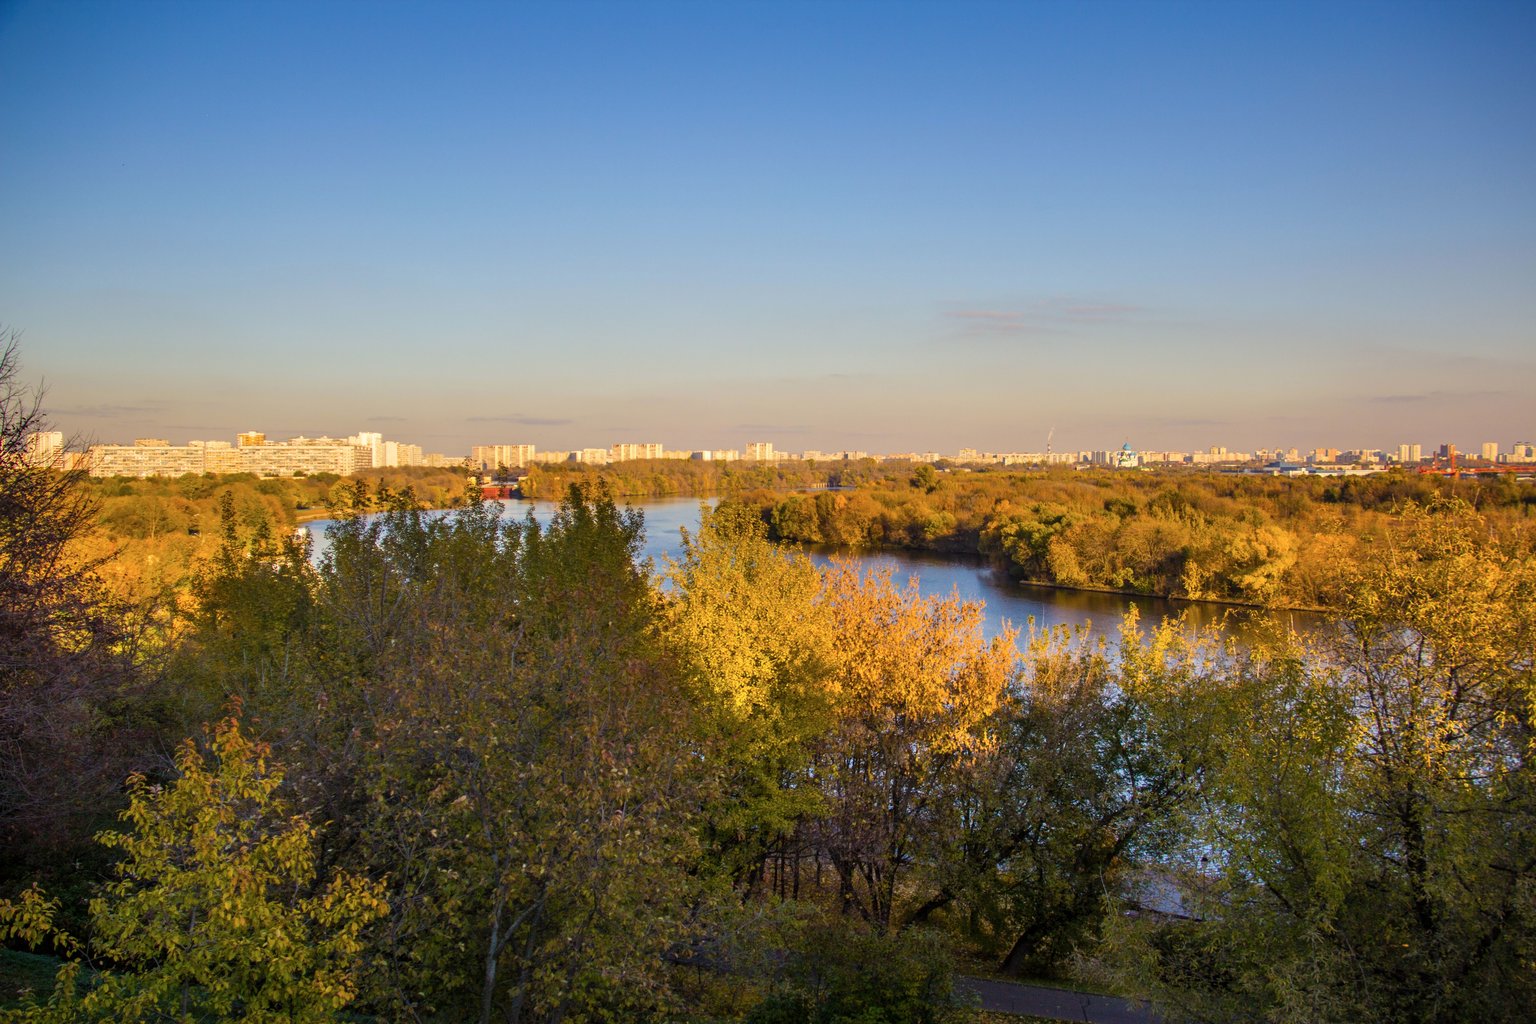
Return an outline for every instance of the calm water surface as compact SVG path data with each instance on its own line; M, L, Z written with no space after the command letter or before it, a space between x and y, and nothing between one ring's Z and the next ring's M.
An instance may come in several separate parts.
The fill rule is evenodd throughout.
M889 569L898 584L914 578L923 596L956 594L963 600L985 602L984 630L990 638L1011 625L1027 635L1030 629L1084 628L1096 634L1114 636L1124 615L1134 607L1144 624L1181 616L1192 629L1219 624L1241 637L1250 612L1221 605L1173 601L1017 584L976 557L942 556L916 552L875 552L832 554L815 551L808 554L817 564L829 565L834 557L849 558L866 570ZM642 552L659 572L664 570L666 558L681 558L681 528L698 529L700 500L688 499L655 499L632 506L644 513L646 529ZM538 522L547 523L558 505L547 501L504 501L504 517L522 518L531 511ZM329 519L305 524L314 541L314 557L319 558L328 545L325 534ZM1315 624L1317 617L1297 614L1293 625L1303 630Z

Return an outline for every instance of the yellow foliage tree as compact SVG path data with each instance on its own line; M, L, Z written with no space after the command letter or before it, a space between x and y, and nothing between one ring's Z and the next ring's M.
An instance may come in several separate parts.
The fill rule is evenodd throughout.
M926 843L944 843L943 829L936 828L962 766L993 743L985 725L1016 677L1017 653L1012 630L988 641L983 637L981 603L922 597L914 584L898 590L887 571L863 576L850 564L841 564L826 574L822 598L838 639L836 671L828 682L837 705L836 723L820 747L815 771L833 810L819 826L820 840L838 875L839 895L845 911L856 912L883 930L891 924L901 876L919 860Z
M808 775L811 743L830 726L832 701L827 686L835 656L831 619L818 599L822 576L806 556L785 551L767 539L766 526L753 507L727 502L715 509L703 509L698 534L685 535L683 558L668 565L669 594L665 603L665 628L709 717L714 769L721 791L707 827L709 842L724 869L740 883L756 880L773 845L782 843L799 822L823 809L819 792Z

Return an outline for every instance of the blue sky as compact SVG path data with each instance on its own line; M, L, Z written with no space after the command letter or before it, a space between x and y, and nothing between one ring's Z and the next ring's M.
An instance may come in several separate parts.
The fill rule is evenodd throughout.
M1365 445L1526 440L1536 431L1536 6L1529 3L294 3L209 2L0 4L0 322L22 330L27 374L46 379L55 423L100 440L377 431L440 451L513 441L553 448L658 440L670 447L735 447L762 438L786 448L1038 450L1053 427L1056 448Z

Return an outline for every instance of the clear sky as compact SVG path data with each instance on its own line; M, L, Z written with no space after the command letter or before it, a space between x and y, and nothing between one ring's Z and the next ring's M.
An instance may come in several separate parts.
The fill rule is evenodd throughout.
M22 330L25 373L46 380L55 425L103 441L375 431L451 453L475 443L533 443L544 449L646 440L689 449L770 440L782 449L1040 450L1053 427L1055 448L1456 444L1533 439L1536 421L1536 3L966 2L661 3L150 2L0 3L0 322Z

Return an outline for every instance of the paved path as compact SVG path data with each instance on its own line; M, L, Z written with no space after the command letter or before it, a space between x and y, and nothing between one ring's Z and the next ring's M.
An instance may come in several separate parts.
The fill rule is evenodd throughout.
M1097 1024L1156 1024L1160 1019L1144 1004L1116 997L1090 994L1062 989L983 979L959 975L956 979L956 990L977 994L980 1008L991 1011Z

